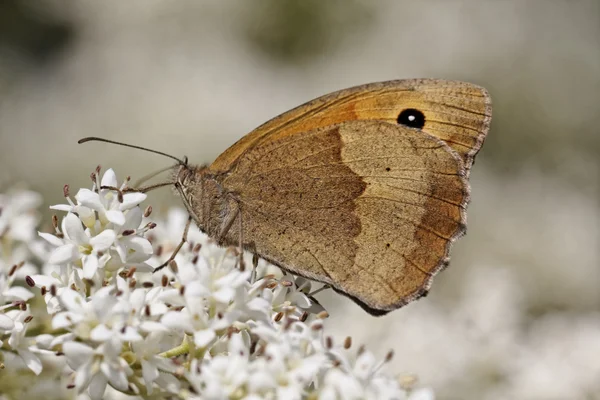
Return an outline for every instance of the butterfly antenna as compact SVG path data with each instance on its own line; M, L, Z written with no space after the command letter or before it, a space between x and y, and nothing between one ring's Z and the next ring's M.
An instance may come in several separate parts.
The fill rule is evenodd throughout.
M85 143L91 141L96 141L109 143L141 150L161 155L175 160L181 165L187 165L188 160L185 156L183 160L176 157L163 152L143 147L135 145L125 143L111 140L97 137L86 137L78 140L78 144Z

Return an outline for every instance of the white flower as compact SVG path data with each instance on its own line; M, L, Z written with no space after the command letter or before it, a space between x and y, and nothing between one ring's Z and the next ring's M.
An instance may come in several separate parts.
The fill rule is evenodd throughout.
M63 211L76 214L81 220L85 226L89 228L93 228L96 224L96 215L93 209L90 208L79 203L75 204L71 199L68 194L68 186L65 186L65 198L69 204L62 204L50 206L50 209L56 210ZM96 194L87 189L81 189L76 196L76 199L84 199L88 195L94 196Z
M116 297L110 293L115 289L112 287L104 287L88 299L82 293L66 288L59 296L61 307L65 310L58 313L53 317L52 322L53 329L67 329L74 333L81 339L89 339L101 341L111 339L106 337L105 332L105 325L112 317L112 309L117 301ZM130 333L126 331L122 335Z
M150 242L145 238L137 234L132 234L129 232L135 232L140 226L143 217L141 209L138 206L129 210L125 215L125 220L122 226L116 228L115 232L117 239L110 251L110 256L105 266L107 270L114 271L126 265L130 266L135 266L140 272L145 271L153 271L152 267L144 262L152 256L154 251Z
M4 303L17 300L20 301L26 301L35 296L30 290L20 286L13 287L14 279L14 275L10 276L5 275L4 273L0 272L0 305L6 304Z
M320 390L322 398L361 399L367 398L392 400L405 397L405 391L401 388L398 380L387 376L381 373L381 366L391 358L391 353L386 356L386 360L378 363L373 354L361 347L356 357L351 357L347 351L340 349L330 349L329 354L336 363L337 367L326 370Z
M17 191L7 194L0 194L0 237L4 236L9 237L13 240L20 241L27 243L35 238L35 228L38 222L38 213L36 209L42 202L41 196L36 192L22 190L24 191ZM0 255L2 254L0 247Z
M92 236L89 228L84 230L81 220L74 213L69 213L63 218L62 225L63 239L47 234L41 233L39 234L50 243L58 246L52 253L48 261L50 264L61 265L69 263L74 263L83 267L83 277L89 279L93 278L98 268L103 267L106 263L109 257L105 252L112 246L116 239L116 234L113 230L109 229L101 231L98 235Z
M59 296L66 290L73 290L83 294L86 288L77 270L69 264L57 266L59 272L53 271L48 275L37 274L32 276L36 286L40 288L44 296L44 299L47 305L47 310L48 314L53 315L63 309L59 301Z
M152 243L154 250L154 255L146 262L155 268L167 261L180 242L187 222L189 214L183 209L179 208L173 208L168 211L166 219L157 219L155 228L148 233L147 237ZM182 250L176 255L175 260L180 267L181 274L179 280L185 282L186 273L194 275L199 272L194 268L186 270L186 265L190 263L195 256L202 257L211 265L215 265L223 260L227 258L227 249L215 246L207 235L201 232L193 222L190 226L187 237L187 241ZM170 268L165 268L160 271L160 274L154 274L149 278L156 283L160 282L163 274L170 278L175 277ZM197 248L197 252L189 251L195 247Z
M250 275L250 271L243 272L233 266L236 264L230 260L221 259L221 262L211 264L203 257L199 257L197 264L189 263L185 263L180 269L178 277L180 282L194 282L193 293L197 296L204 296L211 303L227 306L233 301L238 290L244 290L247 285Z
M0 273L8 274L12 270L11 277L18 279L24 279L26 275L30 275L36 272L36 267L28 260L31 258L30 249L35 240L35 228L38 222L39 214L36 209L41 203L41 196L34 192L22 190L16 190L6 194L0 194ZM16 264L18 267L15 272L13 269Z
M39 235L56 247L47 260L49 264L63 265L71 263L82 268L82 277L100 283L105 274L96 274L100 270L115 271L126 265L149 271L153 269L144 262L152 256L153 250L149 241L142 236L148 228L139 228L142 221L142 213L138 204L145 199L146 195L142 193L123 193L107 188L98 191L81 189L76 196L77 204L73 203L66 192L68 205L58 205L51 208L69 212L62 222L62 238L45 233ZM110 168L104 175L101 182L94 186L117 187L116 175ZM125 189L126 182L120 188Z
M309 385L316 376L319 371L330 366L329 359L320 343L322 335L321 329L316 327L322 323L320 321L310 325L297 321L289 327L283 326L277 326L276 336L266 335L265 330L253 329L252 331L262 338L267 343L265 353L267 357L269 370L281 381L285 381L299 389Z
M155 265L155 267L167 259L181 240L189 215L185 209L181 208L170 208L164 218L152 218L157 225L152 231L150 235L153 245L157 250L160 245L162 260ZM187 242L193 244L199 244L203 246L207 245L210 240L207 235L200 231L196 224L192 223L188 232L187 238ZM216 250L216 246L211 246L210 250L207 254ZM151 222L149 220L144 222Z
M286 309L292 306L296 306L305 309L310 308L311 302L305 294L305 288L310 289L310 282L304 278L300 277L295 277L287 272L279 281L279 285L273 292L272 302L276 308L274 311L278 312Z
M201 394L203 398L212 399L229 398L241 389L246 388L250 383L251 372L250 367L249 352L249 346L250 340L247 333L239 333L231 336L228 343L228 352L224 354L220 354L211 359L206 361L201 367L195 359L192 365L190 371L187 375L187 379L197 392Z
M154 384L170 392L175 392L179 390L179 384L173 385L173 380L165 380L161 381L159 371L164 371L174 373L177 368L170 360L158 355L158 354L164 350L161 346L165 338L165 333L161 332L150 332L143 341L133 343L132 347L136 357L136 361L141 362L143 380L148 394L152 394L154 389Z
M41 361L33 354L32 347L35 352L36 349L28 344L25 338L27 327L27 323L31 316L30 312L19 309L10 309L23 304L34 296L28 289L19 286L13 287L14 275L8 276L2 271L0 271L0 334L10 334L8 341L8 346L14 350L24 362L36 375L40 373L42 369ZM0 339L0 346L3 344Z
M108 169L103 176L101 182L96 182L92 190L86 189L80 189L75 197L77 204L73 203L66 192L66 198L69 204L51 206L52 209L76 213L80 216L86 227L91 228L95 227L99 221L101 228L111 223L117 226L122 226L126 220L124 212L137 206L146 199L147 195L139 192L126 193L121 196L114 189L101 189L98 187L109 187L118 188L122 190L126 188L127 180L119 187L117 180L116 175L112 169ZM96 221L96 215L99 217Z
M121 345L119 341L109 341L104 343L95 349L82 343L74 342L68 342L63 345L63 349L68 364L75 372L75 378L74 383L79 393L84 391L89 388L89 395L94 400L103 398L106 387L108 383L117 390L126 391L129 389L128 377L134 373L127 363L120 355Z
M435 396L434 391L430 388L420 388L410 392L410 393L407 400L435 400Z
M10 337L7 344L15 351L23 361L27 367L37 375L41 374L42 368L42 364L39 358L33 353L38 352L42 352L33 345L34 343L26 338L27 327L32 315L28 311L14 310L6 312L6 317L12 319L13 323L12 327L10 330Z
M38 269L31 261L31 248L36 246L37 244L35 240L31 240L27 243L13 242L12 241L10 251L3 253L2 246L0 244L0 273L9 274L16 264L16 269L13 273L14 279L20 280L24 280L27 275L32 275L37 273ZM2 244L6 244L6 242L3 239Z
M161 297L166 301L171 300L171 304L180 305L184 306L180 311L169 311L161 318L160 322L169 328L193 335L195 345L200 348L205 348L211 344L217 337L217 331L222 330L232 325L238 315L231 313L216 315L209 314L209 308L206 304L207 300L201 296L195 294L197 286L192 283L186 287L184 296L178 297L173 295Z
M111 311L112 316L111 323L113 328L118 330L117 335L125 329L131 328L145 332L167 332L168 328L155 321L169 309L164 303L160 301L157 292L158 287L150 290L145 288L131 288L131 281L127 281L119 275L116 280L116 302ZM130 339L133 342L138 340Z
M234 300L237 292L246 291L250 275L250 271L242 272L238 269L233 268L233 264L222 260L219 264L210 266L203 257L199 257L196 263L187 262L178 267L177 277L179 287L168 290L161 294L160 299L166 303L185 307L179 311L169 311L162 317L161 322L172 329L177 329L194 335L195 345L202 348L208 346L217 336L217 332L230 326L236 321L243 316L243 312Z
M18 219L21 212L32 216L31 204L11 205L6 231L15 237L0 242L0 255L5 264L0 267L0 343L7 369L14 365L9 359L28 366L40 378L31 387L52 388L42 382L60 376L70 381L62 386L76 387L80 396L100 399L120 392L145 398L179 397L193 399L243 398L249 400L284 398L433 400L433 393L426 389L404 391L397 380L382 373L382 365L368 351L350 352L347 345L336 347L324 334L323 321L314 316L324 309L315 302L309 281L280 271L261 261L257 269L239 270L234 252L217 246L194 226L189 229L188 240L169 267L155 274L152 269L168 259L179 242L187 220L187 214L179 209L170 212L166 221L157 224L145 218L139 205L147 195L128 192L128 179L119 186L114 172L109 168L101 179L95 171L93 189L80 189L72 200L65 186L66 203L51 208L68 212L58 228L58 218L53 219L55 234L38 233L44 240L21 242L26 236L19 228L32 230L32 219ZM38 287L44 298L51 323L44 322L43 302L25 303L34 296L28 288L15 286L18 276L26 278L27 285ZM43 262L42 273L26 273L34 249ZM33 314L36 319L35 332L26 330Z
M300 316L303 312L308 312L312 314L317 314L325 310L322 306L309 298L309 294L311 289L311 282L305 278L301 277L296 277L286 272L278 281L278 285L271 291L269 291L263 295L264 299L270 302L274 312L281 312L288 313L293 312L296 316Z
M14 327L15 325L13 319L8 316L4 314L0 314L0 331L4 331L1 333L6 333L7 331L11 331ZM2 344L1 340L0 342L0 346Z

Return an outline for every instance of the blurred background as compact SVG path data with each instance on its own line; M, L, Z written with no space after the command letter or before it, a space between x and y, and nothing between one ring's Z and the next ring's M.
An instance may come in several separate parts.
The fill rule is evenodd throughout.
M473 169L468 235L454 246L451 266L438 277L428 297L379 319L371 317L352 303L328 292L319 297L333 316L326 322L338 341L349 334L383 356L391 348L396 352L388 372L417 375L421 385L434 387L438 399L600 399L600 175L600 4L597 0L465 1L306 0L218 1L105 0L101 1L34 0L0 2L0 186L23 184L44 194L45 205L62 203L62 184L77 188L90 186L88 175L98 164L114 168L119 176L138 177L169 164L169 160L147 153L100 143L77 146L77 138L99 136L154 148L179 156L187 155L194 163L208 163L247 132L272 117L319 95L359 84L390 79L428 77L465 80L487 87L494 102L492 129ZM152 192L148 204L179 204L169 190Z

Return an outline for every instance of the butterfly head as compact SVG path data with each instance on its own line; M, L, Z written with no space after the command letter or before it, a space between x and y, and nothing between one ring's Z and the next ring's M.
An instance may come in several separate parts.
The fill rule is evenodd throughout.
M187 163L187 157L181 162L172 167L172 181L175 189L181 198L187 210L200 228L204 231L206 212L200 205L206 201L205 196L212 197L212 186L207 184L208 165L191 165Z
M201 180L208 170L208 165L190 165L186 156L181 161L172 167L172 171L173 183L176 189L182 188L184 191L188 188Z
M175 186L185 187L186 183L189 179L189 178L193 173L193 168L188 164L188 160L187 156L184 156L183 160L173 166L173 174L174 182Z

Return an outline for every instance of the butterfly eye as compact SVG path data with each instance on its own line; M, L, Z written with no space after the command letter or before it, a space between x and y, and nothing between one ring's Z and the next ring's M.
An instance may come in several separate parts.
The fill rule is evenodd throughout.
M400 124L405 125L409 127L416 128L422 128L425 123L425 116L421 111L414 109L409 108L401 111L397 118L397 122Z

